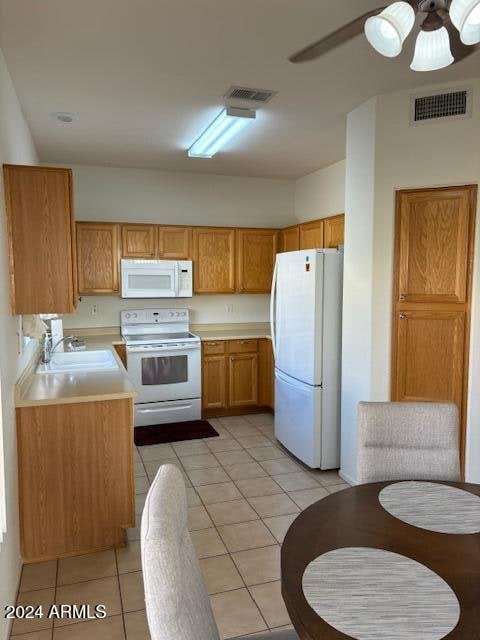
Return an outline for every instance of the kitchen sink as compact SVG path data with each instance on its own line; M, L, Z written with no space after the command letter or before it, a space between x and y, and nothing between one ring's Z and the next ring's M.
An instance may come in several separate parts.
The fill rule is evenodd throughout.
M93 350L89 351L63 352L53 353L49 364L38 364L37 373L65 373L89 371L98 371L118 369L118 365L114 356L110 350Z

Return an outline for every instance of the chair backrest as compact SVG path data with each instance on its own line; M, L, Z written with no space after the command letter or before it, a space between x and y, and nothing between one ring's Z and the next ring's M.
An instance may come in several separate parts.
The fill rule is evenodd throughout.
M187 527L187 506L184 480L178 468L170 463L161 466L149 491L143 512L141 526L141 552L147 617L152 640L219 640L219 635L196 555Z
M358 406L358 440L357 479L360 484L379 481L413 479L455 481L460 480L458 409L455 405L442 403L360 402Z

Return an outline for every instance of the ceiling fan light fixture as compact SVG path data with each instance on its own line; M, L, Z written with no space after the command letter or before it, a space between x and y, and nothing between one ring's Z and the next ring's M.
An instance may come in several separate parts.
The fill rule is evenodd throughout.
M451 21L459 31L462 42L467 45L472 45L480 43L480 0L453 0L450 9L450 13Z
M445 27L432 31L420 31L416 42L414 58L411 65L411 69L415 71L432 71L444 68L453 63L454 59L451 52L449 33Z
M415 13L411 5L403 1L395 2L385 9L378 15L369 18L365 24L365 35L373 48L386 57L395 57L400 54L405 40L413 28L415 20Z

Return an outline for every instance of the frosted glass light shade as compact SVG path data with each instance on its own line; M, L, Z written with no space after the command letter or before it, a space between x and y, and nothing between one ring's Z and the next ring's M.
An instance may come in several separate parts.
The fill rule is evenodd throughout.
M450 46L450 38L446 28L444 27L437 30L429 32L425 31L420 31L416 43L414 58L411 65L411 69L415 71L431 71L440 69L448 66L454 62Z
M461 39L464 44L471 45L480 43L480 0L453 0L450 9L450 15L452 22L459 31Z
M224 146L247 126L256 119L256 112L253 110L240 108L228 107L221 111L219 115L214 120L192 145L188 150L188 157L205 158L211 158Z
M365 22L365 34L369 42L378 52L387 57L394 57L399 55L402 49L403 43L413 28L415 20L415 13L411 5L403 1L395 2L382 11L379 15L371 17Z

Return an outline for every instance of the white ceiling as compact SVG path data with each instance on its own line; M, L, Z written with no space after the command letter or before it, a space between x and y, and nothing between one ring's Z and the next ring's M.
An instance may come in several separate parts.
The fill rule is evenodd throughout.
M411 49L396 60L388 60L375 53L362 36L315 62L295 66L287 61L287 56L382 2L378 0L69 0L0 0L0 43L41 158L45 162L110 165L223 174L296 178L344 158L345 114L371 96L395 90L478 75L480 52L448 69L426 75L409 71ZM258 113L258 120L224 151L211 160L187 158L185 150L221 108L224 92L233 84L278 90L278 95ZM71 127L57 125L48 115L57 111L77 112L81 119Z

